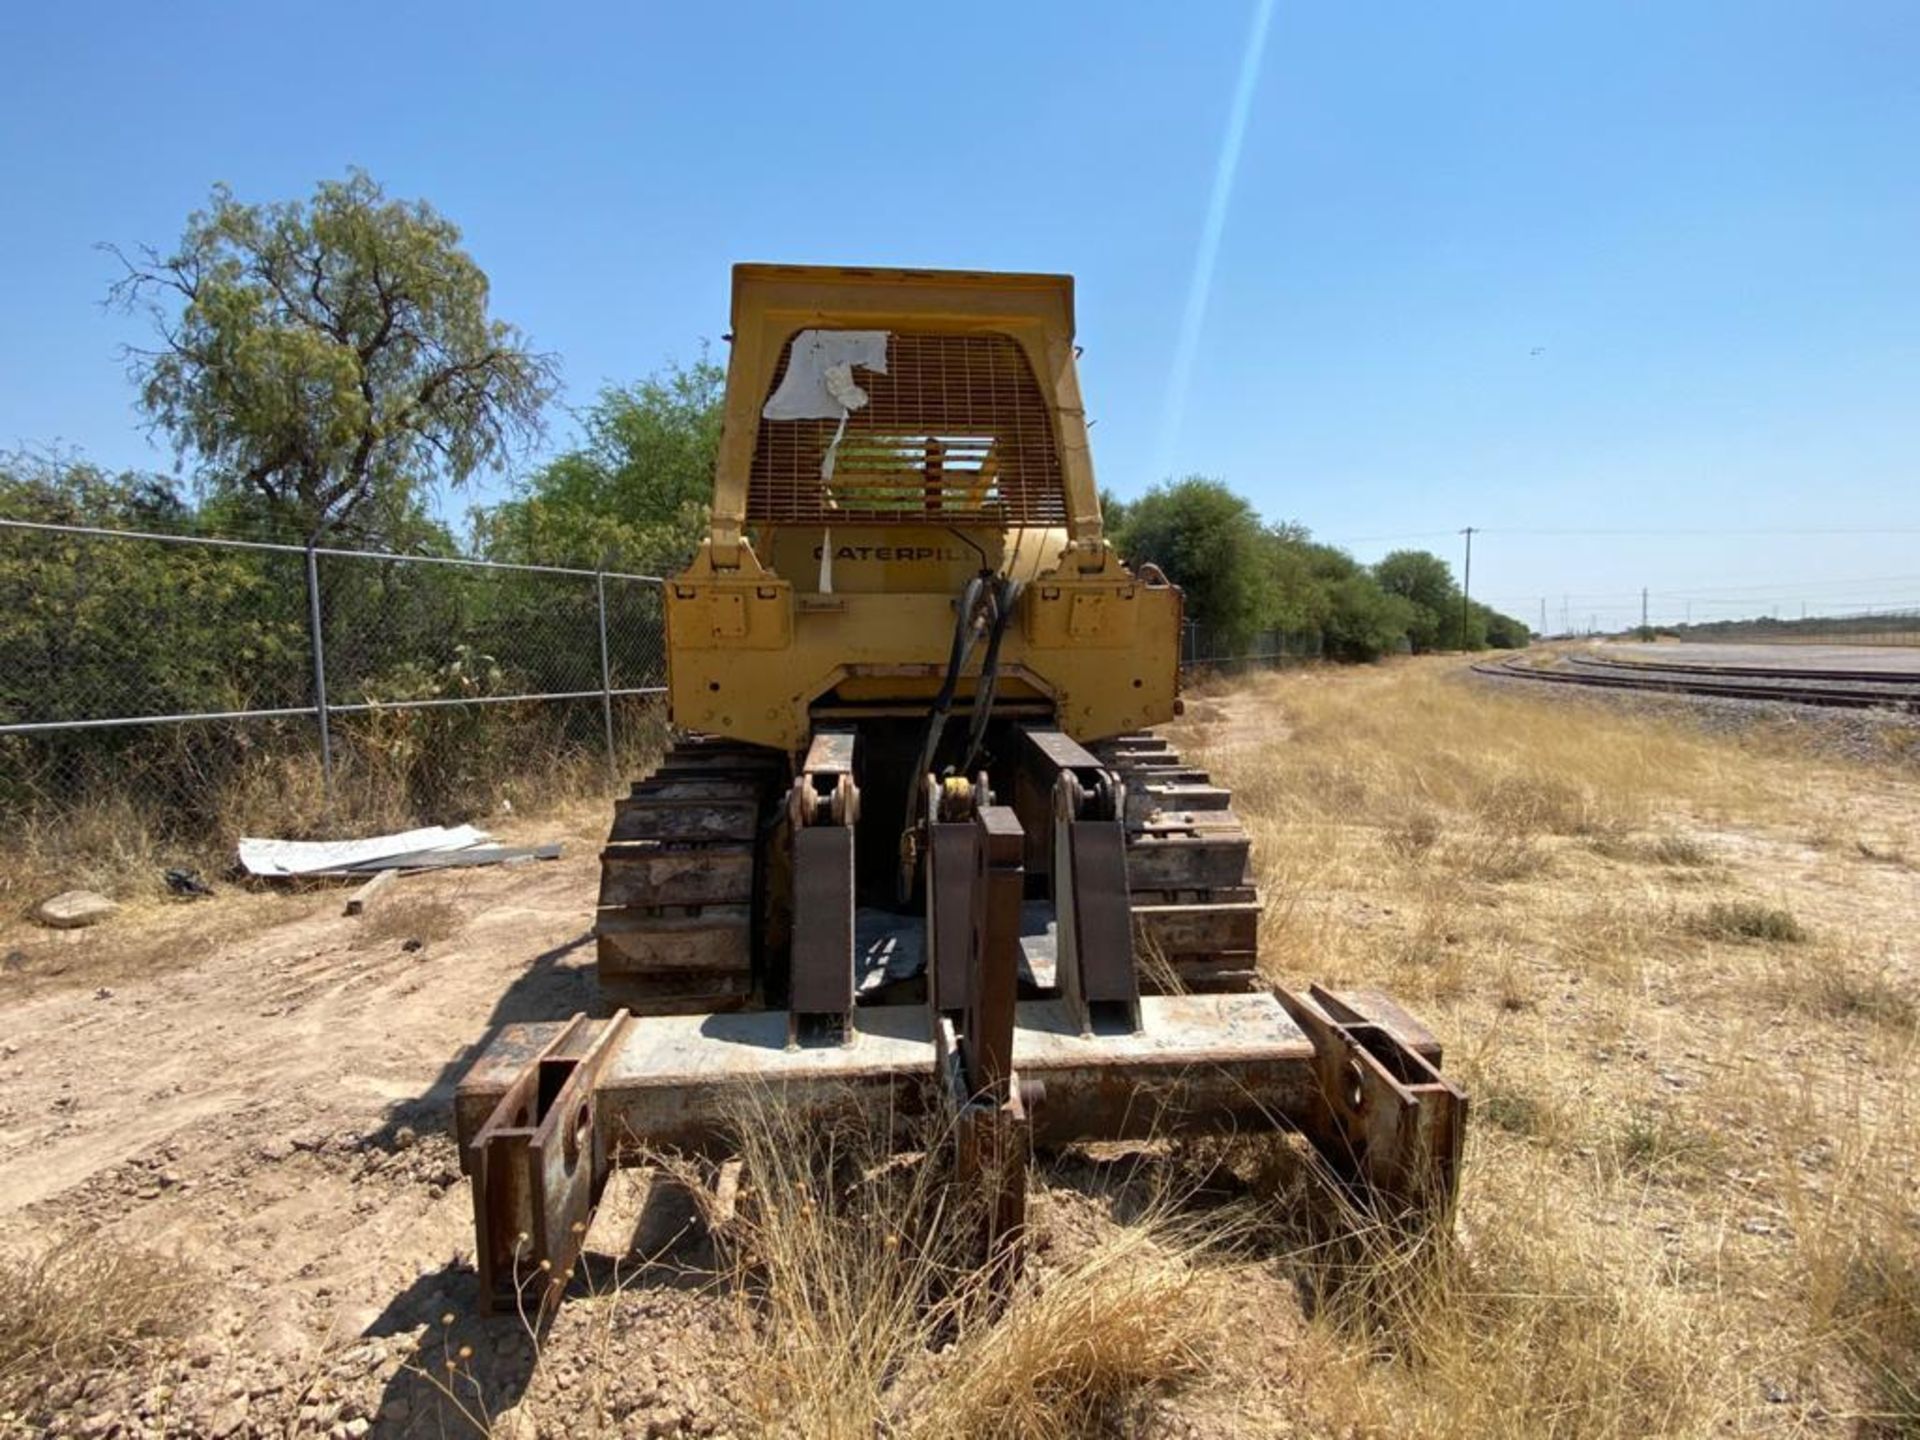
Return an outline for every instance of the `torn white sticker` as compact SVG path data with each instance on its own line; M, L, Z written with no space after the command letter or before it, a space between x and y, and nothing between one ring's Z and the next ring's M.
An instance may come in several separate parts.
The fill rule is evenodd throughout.
M852 372L858 366L880 374L887 373L888 332L809 330L798 333L792 343L788 364L778 388L763 407L762 417L769 420L838 419L867 404L868 395L858 384Z

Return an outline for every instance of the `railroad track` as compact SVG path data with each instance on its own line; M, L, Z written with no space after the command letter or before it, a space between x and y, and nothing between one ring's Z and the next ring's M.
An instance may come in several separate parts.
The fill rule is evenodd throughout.
M1799 682L1808 680L1849 684L1861 683L1902 687L1920 687L1920 671L1857 670L1711 663L1657 659L1633 660L1572 652L1562 658L1578 668L1636 673L1648 671L1703 675L1713 677L1735 677Z
M1889 709L1920 713L1920 675L1891 672L1814 672L1789 668L1619 661L1580 655L1561 656L1546 664L1527 664L1527 657L1517 655L1473 665L1476 673L1507 679L1611 689L1767 701L1811 706L1863 709Z

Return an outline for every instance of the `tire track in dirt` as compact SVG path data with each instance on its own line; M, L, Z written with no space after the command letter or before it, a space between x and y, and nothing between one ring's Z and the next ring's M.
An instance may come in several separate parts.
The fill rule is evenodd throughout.
M42 993L0 1012L0 1210L29 1234L83 1226L181 1252L221 1281L221 1303L254 1338L283 1353L312 1348L320 1336L361 1331L416 1281L422 1265L470 1243L470 1215L447 1125L453 1083L471 1049L504 1020L561 1015L591 1004L584 931L592 910L595 863L589 855L537 866L409 877L389 897L396 929L342 917L335 897L263 932L234 936L183 967L102 987ZM420 908L427 931L407 934L403 906Z

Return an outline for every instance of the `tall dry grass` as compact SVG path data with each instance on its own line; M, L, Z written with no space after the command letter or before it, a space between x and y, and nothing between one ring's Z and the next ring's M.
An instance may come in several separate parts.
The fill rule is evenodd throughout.
M537 816L609 796L613 773L625 778L646 773L668 741L659 705L626 699L617 718L618 763L610 773L596 709L586 726L564 706L500 706L469 712L378 712L336 721L331 792L311 733L270 728L260 734L232 725L233 743L214 754L187 742L89 758L69 775L56 769L36 784L0 797L0 916L18 915L57 890L86 887L123 900L163 896L165 870L176 866L215 876L229 866L240 837L318 838L378 834L429 824L480 820L506 813Z
M995 1289L994 1268L980 1264L981 1198L948 1183L950 1140L937 1120L917 1119L904 1152L895 1117L858 1113L822 1127L764 1099L740 1119L743 1218L735 1278L748 1375L746 1424L767 1436L868 1437L879 1432L922 1440L1059 1440L1092 1433L1121 1433L1140 1409L1202 1375L1221 1339L1219 1291L1201 1260L1208 1238L1162 1206L1091 1244L1029 1263L1009 1294Z
M1514 1437L1802 1433L1919 1434L1920 1138L1909 1099L1920 1032L1920 961L1911 939L1913 843L1920 821L1909 782L1894 772L1818 759L1771 735L1734 740L1672 720L1482 688L1437 663L1271 678L1210 702L1175 738L1222 780L1254 836L1266 903L1262 956L1275 977L1380 985L1408 1000L1449 1041L1448 1066L1475 1094L1456 1247L1426 1252L1352 1214L1333 1230L1295 1230L1290 1243L1312 1311L1310 1362L1292 1367L1313 1426L1334 1433Z

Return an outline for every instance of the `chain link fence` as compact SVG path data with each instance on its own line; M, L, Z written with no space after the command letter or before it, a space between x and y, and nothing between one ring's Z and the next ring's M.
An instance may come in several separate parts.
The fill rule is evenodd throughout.
M1276 668L1323 658L1323 636L1319 630L1265 630L1248 637L1225 635L1190 621L1183 625L1181 660L1182 671L1205 669L1223 673L1240 673L1251 669Z
M148 860L159 854L222 855L242 833L326 837L465 818L572 793L602 792L642 769L664 738L665 651L661 580L649 576L0 519L0 834L31 849ZM1182 638L1182 667L1234 672L1319 658L1318 632L1267 631L1243 639L1188 624Z
M103 830L189 848L228 844L240 833L327 835L486 813L564 786L577 789L615 784L660 739L666 666L660 584L656 577L0 520L0 833Z

